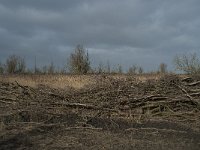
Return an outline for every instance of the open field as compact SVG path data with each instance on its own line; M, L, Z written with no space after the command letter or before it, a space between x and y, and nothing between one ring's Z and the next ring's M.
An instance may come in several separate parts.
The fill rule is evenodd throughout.
M15 149L31 149L29 150L42 149L96 149L125 149L137 149L141 150L146 149L158 149L169 150L173 149L188 150L198 150L200 146L200 76L153 75L145 76L113 75L87 75L83 76L77 75L72 76L56 75L25 75L23 76L0 76L0 150Z

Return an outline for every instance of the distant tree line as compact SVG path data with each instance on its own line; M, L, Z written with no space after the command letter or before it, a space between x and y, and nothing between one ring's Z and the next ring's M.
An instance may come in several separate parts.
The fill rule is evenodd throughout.
M36 66L36 59L35 62L35 68L31 70L27 68L27 66L24 58L21 57L16 55L11 55L6 59L5 63L0 63L0 74L59 74L57 73L62 74L68 73L73 74L86 74L90 73L105 74L115 73L120 74L125 73L134 75L137 74L143 74L145 73L142 67L134 64L126 71L128 72L124 72L122 67L119 63L116 67L112 68L108 60L105 64L101 63L100 63L97 68L92 68L91 66L90 57L88 51L81 45L77 45L73 52L72 52L67 60L66 66L62 69L58 69L55 67L53 62L40 68ZM179 55L175 56L174 61L174 65L176 68L178 70L188 74L199 74L200 72L200 61L196 54L192 54L188 55ZM155 71L149 72L152 74L164 74L168 73L167 69L167 65L164 63L160 63L160 64L157 71Z

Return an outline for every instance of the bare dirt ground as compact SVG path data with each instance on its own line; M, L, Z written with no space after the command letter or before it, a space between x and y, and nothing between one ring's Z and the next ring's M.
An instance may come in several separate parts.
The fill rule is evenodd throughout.
M0 150L16 149L20 150L25 149L33 150L58 149L75 149L79 150L84 149L111 149L115 150L119 149L130 150L135 149L141 150L148 149L153 150L157 149L170 150L174 149L179 150L199 150L200 146L200 76L183 76L169 75L151 78L147 77L99 75L69 77L59 76L18 76L10 77L0 76Z

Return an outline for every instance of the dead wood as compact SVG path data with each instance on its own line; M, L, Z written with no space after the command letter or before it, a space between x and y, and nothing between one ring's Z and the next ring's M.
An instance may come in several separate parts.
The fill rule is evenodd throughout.
M70 127L63 129L66 130L95 130L100 131L98 130L103 130L103 128L99 128L89 127Z
M16 80L15 82L16 84L23 89L28 90L28 87L27 87L20 85Z
M188 133L185 131L176 130L170 129L165 129L151 128L131 128L124 130L127 131L141 131L139 132L143 131L147 131L145 132L150 131L150 133L153 132L157 133L160 132L167 132L171 133L175 132L182 133Z
M186 85L188 86L195 86L200 84L200 81L196 81L198 82L194 82L192 83Z
M183 82L187 82L192 80L192 78L190 77L185 77L187 78L183 78L181 81Z
M0 100L3 100L16 102L17 100L17 99L4 96L0 96Z
M200 96L200 92L198 93L192 93L189 95L194 96Z
M0 100L1 103L10 104L15 104L15 102L11 102L2 100Z
M168 78L163 77L162 80L156 80L140 82L138 81L108 78L97 81L96 85L79 90L72 89L68 91L60 89L55 89L43 86L42 88L33 88L21 85L16 80L16 84L4 84L4 82L0 82L0 103L1 104L0 115L1 119L7 118L6 126L12 129L10 126L15 126L23 130L30 129L30 131L35 130L47 131L51 130L53 132L59 130L63 131L70 130L78 133L82 130L101 130L105 128L104 126L115 124L118 126L128 126L125 128L134 127L128 125L134 122L141 123L144 121L153 119L166 120L171 120L175 122L182 122L190 124L196 127L199 127L200 111L199 102L200 90L199 81L190 77L182 79L175 76L168 76ZM100 120L90 125L91 119L96 120ZM152 133L157 133L157 129L152 129ZM143 130L151 131L151 129L145 129ZM24 118L22 118L28 116L29 119ZM109 127L105 129L110 131ZM125 119L125 123L121 122Z
M51 96L57 97L61 99L65 99L65 97L58 94L56 94L51 92L47 93Z
M104 111L113 112L119 112L118 110L114 109L107 108L101 107L99 107L91 105L76 103L56 103L52 104L43 104L41 105L45 106L46 109L65 109L66 107L75 108L83 109L96 110Z
M191 95L189 95L187 91L185 89L178 85L175 85L184 92L189 99L193 102L199 107L199 105L200 105L198 101L194 100Z

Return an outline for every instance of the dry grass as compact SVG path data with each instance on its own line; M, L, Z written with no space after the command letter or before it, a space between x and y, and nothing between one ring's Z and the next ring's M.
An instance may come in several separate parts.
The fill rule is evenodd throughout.
M44 85L48 86L52 88L59 88L64 89L69 87L71 88L80 89L85 87L86 86L95 84L97 79L96 77L97 75L54 75L3 75L5 76L0 76L0 81L13 82L17 81L20 84L26 86L34 87L38 87L38 85ZM142 81L144 82L149 79L158 79L161 77L158 75L152 75L148 76L144 75L136 75L135 78L138 81ZM127 77L127 75L109 75L107 76L112 76L113 79L126 79Z
M8 76L0 76L0 81L13 82L17 81L20 84L26 86L34 87L38 87L39 85L43 85L48 86L52 88L60 88L62 89L70 87L71 88L80 89L88 85L94 84L95 83L95 79L90 76L84 75L72 75L74 76L68 75L10 75Z
M136 82L146 82L148 80L158 80L164 75L160 74L141 74L143 75L139 74L134 75L122 74L120 75L118 74L114 75L109 75L112 76L113 79L120 80L126 80L128 76L133 77L135 78Z
M13 82L17 81L20 84L25 86L29 86L34 88L39 86L40 85L44 85L52 88L61 89L72 88L77 89L81 89L87 86L93 85L97 83L96 81L100 78L97 77L101 77L105 75L4 75L0 75L0 81ZM117 74L115 75L106 75L107 77L111 77L116 80L122 80L126 81L128 75L129 76L134 77L137 83L138 82L145 82L148 80L158 80L164 75L158 74L153 74L135 75Z

